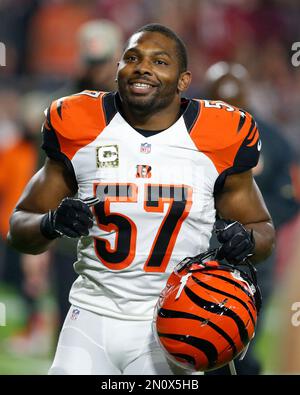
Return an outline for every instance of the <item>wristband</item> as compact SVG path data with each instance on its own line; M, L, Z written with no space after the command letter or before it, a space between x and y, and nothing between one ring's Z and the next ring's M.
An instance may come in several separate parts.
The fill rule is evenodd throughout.
M41 221L40 224L40 230L42 235L46 238L50 240L53 240L57 238L62 236L62 233L54 229L54 212L55 211L49 210L49 212L43 216Z

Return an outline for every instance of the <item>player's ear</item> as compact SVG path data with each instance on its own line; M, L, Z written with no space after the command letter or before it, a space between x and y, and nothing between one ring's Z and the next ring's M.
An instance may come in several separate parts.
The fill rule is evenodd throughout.
M181 73L178 82L178 90L179 92L183 92L183 91L187 90L191 82L192 76L192 75L190 71L186 71Z

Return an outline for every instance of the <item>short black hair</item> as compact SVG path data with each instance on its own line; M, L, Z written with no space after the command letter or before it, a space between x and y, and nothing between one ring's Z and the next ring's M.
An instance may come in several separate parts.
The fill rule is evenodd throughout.
M148 24L142 27L132 34L134 34L142 32L156 32L166 36L174 41L176 46L176 51L178 56L179 62L180 72L183 72L187 70L188 65L188 61L187 50L185 45L182 39L173 31L169 28L163 25L155 23L152 24Z

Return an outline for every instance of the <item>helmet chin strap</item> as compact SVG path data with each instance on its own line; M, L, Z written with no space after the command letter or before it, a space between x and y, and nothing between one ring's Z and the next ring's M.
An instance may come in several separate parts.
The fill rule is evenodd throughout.
M250 341L245 348L241 354L239 358L239 360L243 360L247 352L251 341Z
M237 375L237 372L235 366L234 360L231 360L228 364L231 375ZM239 360L243 360L248 350L250 342L249 342L241 354L239 358Z
M231 375L237 375L237 373L235 367L234 360L233 360L231 361L230 361L228 365L230 370Z

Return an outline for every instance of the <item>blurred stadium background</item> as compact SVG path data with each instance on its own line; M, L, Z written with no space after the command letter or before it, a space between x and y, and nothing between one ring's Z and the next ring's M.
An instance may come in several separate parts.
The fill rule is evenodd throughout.
M299 119L300 97L300 66L292 64L293 43L300 42L300 4L298 0L61 0L0 0L0 42L5 45L5 59L0 59L0 141L0 315L0 374L45 374L52 358L58 330L66 307L59 304L68 297L58 284L68 277L74 253L74 245L62 245L55 251L36 257L21 255L9 249L5 241L10 213L28 179L43 164L44 156L40 149L40 127L43 120L43 111L54 98L73 93L75 86L84 86L84 80L77 84L83 66L77 33L83 24L94 19L106 19L115 23L120 34L118 39L124 42L131 33L144 24L158 22L171 27L183 38L187 45L193 79L192 86L186 95L190 97L203 97L205 93L204 75L210 66L219 61L236 62L246 67L250 77L247 88L247 104L255 115L276 128L290 147L273 153L272 171L264 182L273 184L280 169L273 166L277 161L288 167L286 177L278 183L277 192L286 201L274 209L273 215L279 218L277 251L272 263L271 298L267 300L261 323L262 327L255 345L255 351L263 366L262 374L300 373L300 331L297 313L300 303L299 283L300 273L300 224L298 206L300 191L300 124ZM272 148L272 132L265 143ZM270 194L270 204L275 203L275 194ZM90 52L98 51L91 42Z

